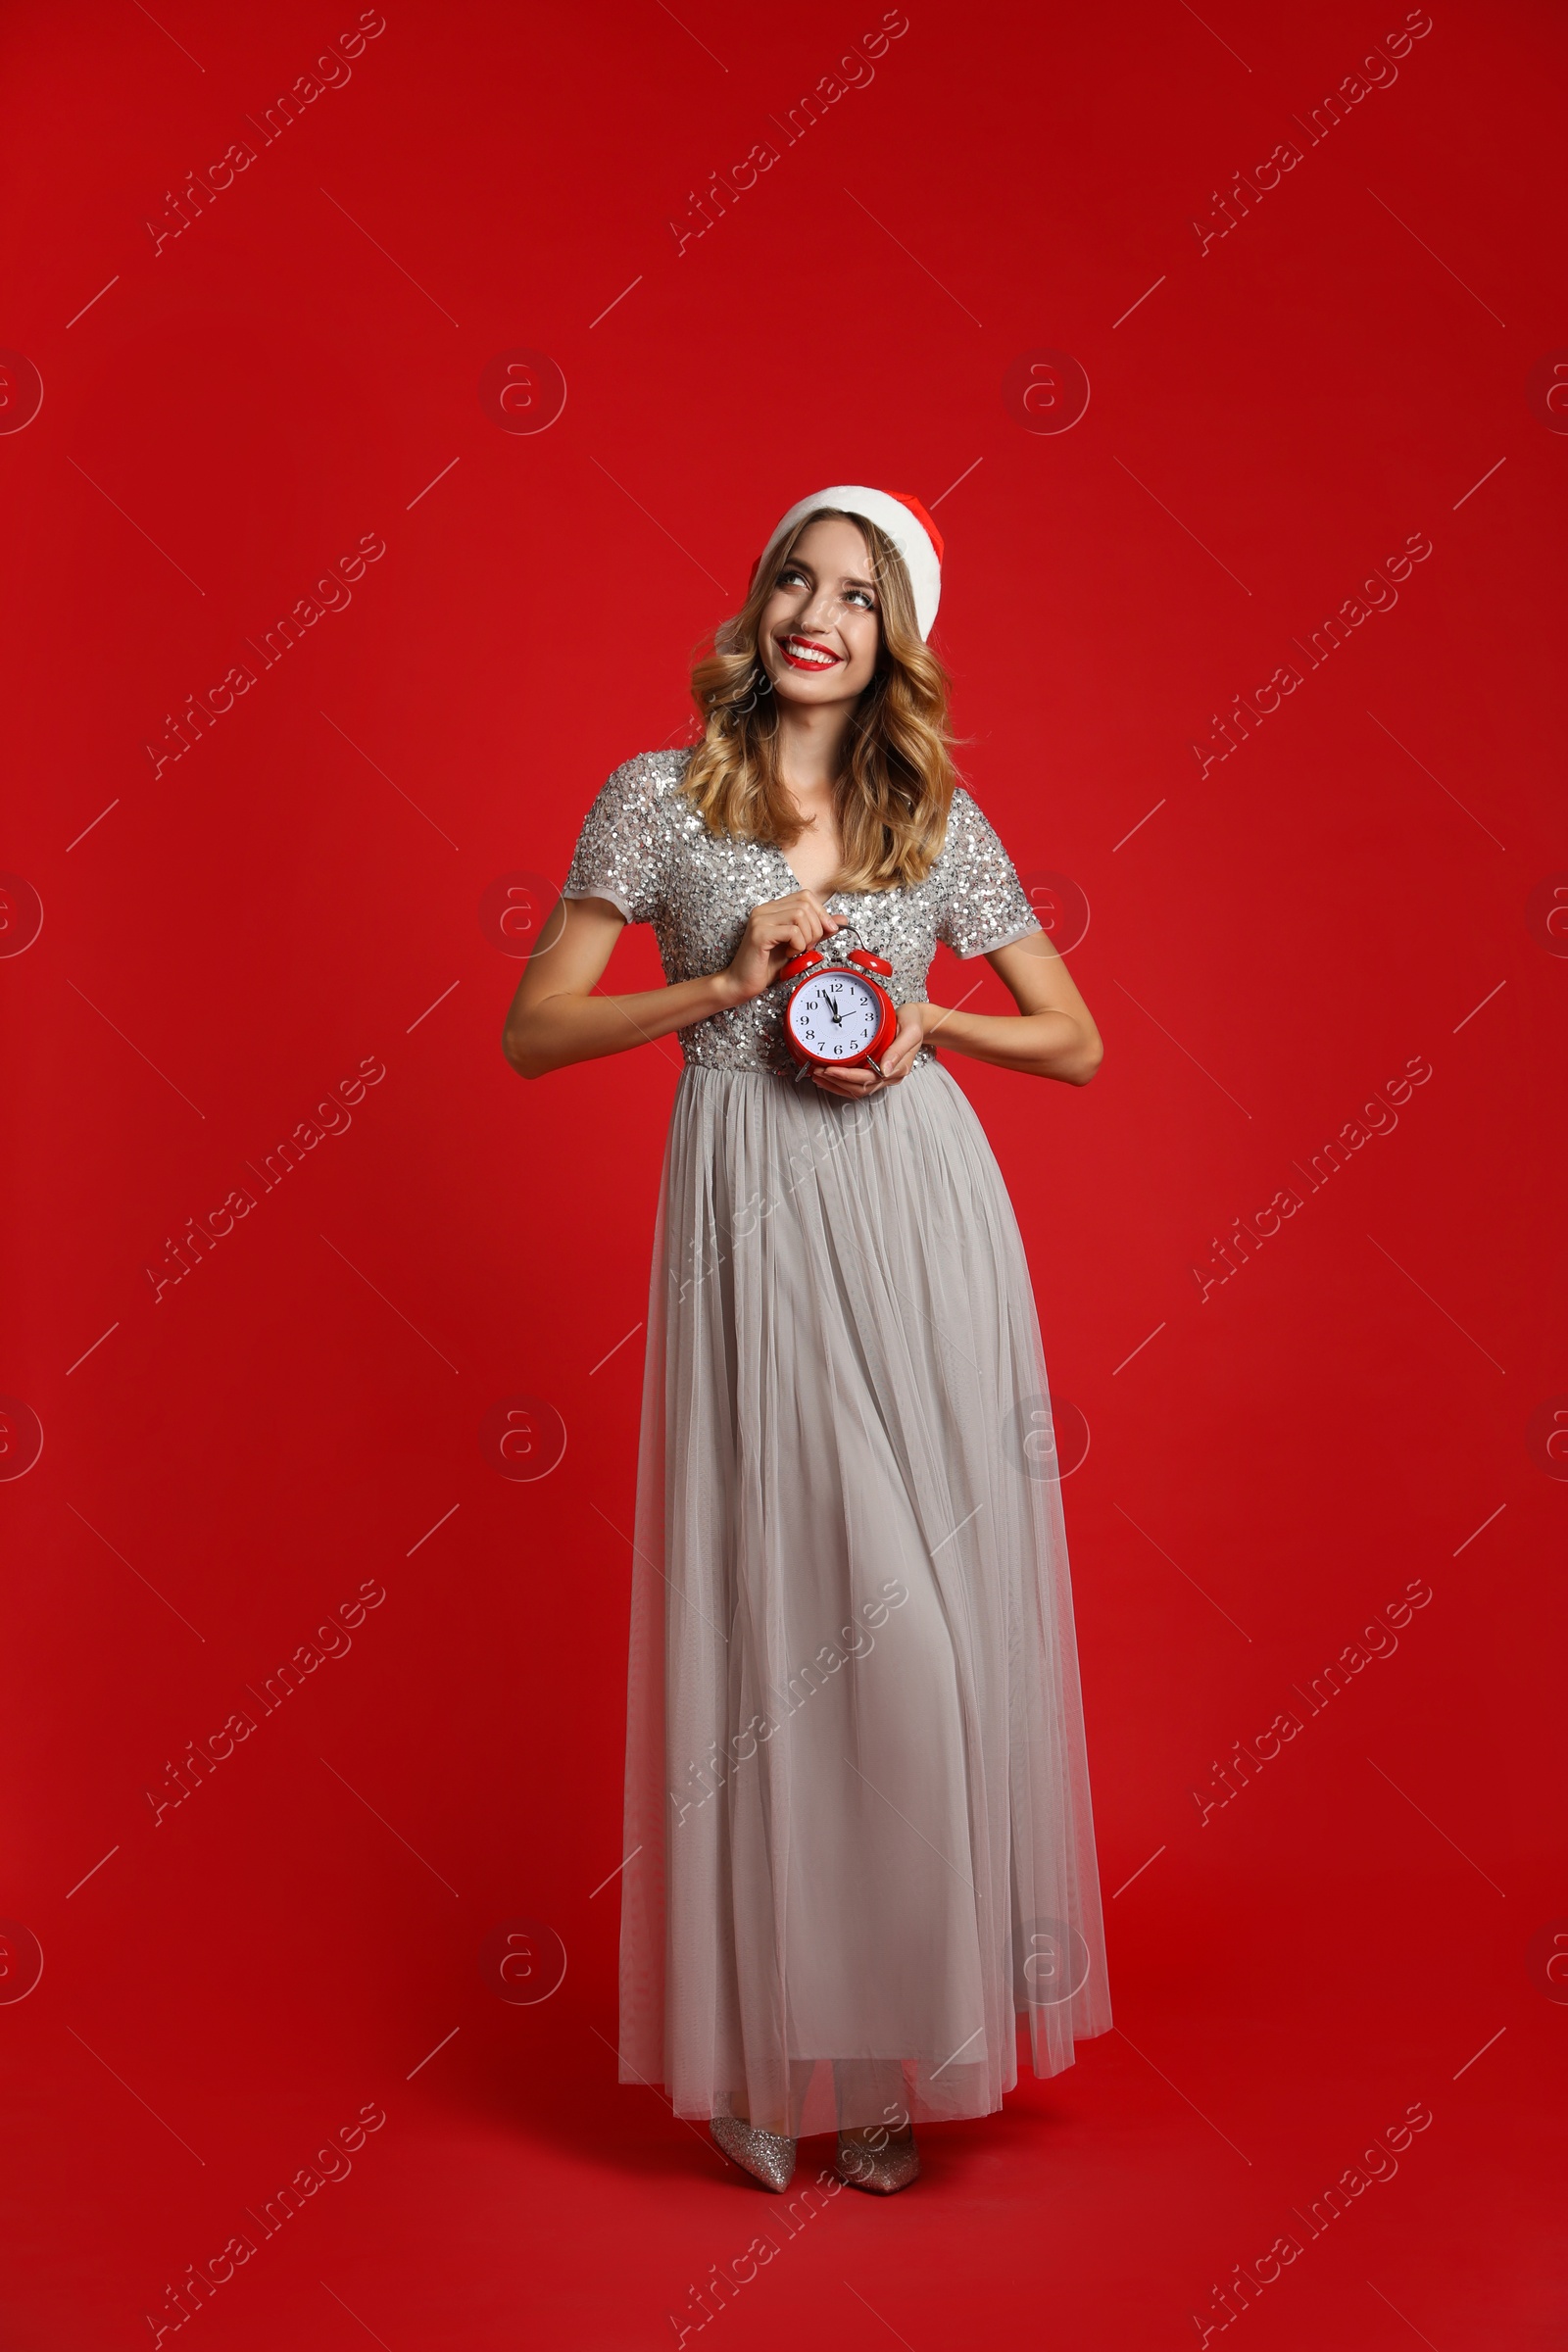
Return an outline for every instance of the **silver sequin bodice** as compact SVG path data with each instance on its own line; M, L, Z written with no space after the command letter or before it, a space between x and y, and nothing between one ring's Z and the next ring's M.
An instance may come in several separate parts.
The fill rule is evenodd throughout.
M583 824L564 889L564 898L606 898L631 922L649 922L655 929L665 978L671 984L720 971L731 961L752 909L802 887L780 849L711 834L679 787L689 751L642 753L617 768L598 795ZM824 904L850 927L823 944L829 956L862 946L887 958L894 972L884 983L897 1004L925 1001L929 968L939 939L963 957L989 952L1042 927L999 838L965 789L954 794L943 850L921 884L884 891L833 893ZM757 998L700 1021L678 1032L686 1062L707 1068L795 1070L783 1035L782 1010L792 984L776 983ZM915 1062L931 1059L932 1048L921 1046Z

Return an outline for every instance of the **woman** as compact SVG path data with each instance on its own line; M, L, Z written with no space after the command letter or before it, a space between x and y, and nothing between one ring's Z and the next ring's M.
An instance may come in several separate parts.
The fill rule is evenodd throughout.
M1038 925L1005 852L952 769L945 674L926 645L940 589L941 537L913 499L837 486L793 507L760 558L746 603L693 673L704 737L693 751L645 754L615 770L586 816L562 899L515 994L504 1050L528 1078L680 1031L684 1059L666 1148L651 1289L635 1540L621 1943L621 2080L659 2083L764 2186L788 2185L800 2136L837 2128L839 2177L883 2194L916 2178L912 2121L990 2114L1016 2080L1015 2019L1027 2013L1035 2074L1054 2074L1110 2022L1062 1520L1035 1308L1017 1225L982 1128L932 1042L1023 1074L1086 1084L1102 1053L1085 1003ZM798 1077L781 1030L784 964L818 942L830 957L862 946L890 959L898 1032L878 1062ZM996 969L1018 1012L984 1016L925 1001L936 940ZM594 994L625 921L655 924L667 986L619 998Z

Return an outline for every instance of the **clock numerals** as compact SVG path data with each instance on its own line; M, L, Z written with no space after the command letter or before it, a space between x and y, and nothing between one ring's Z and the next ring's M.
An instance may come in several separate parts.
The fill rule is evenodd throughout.
M866 1053L880 1026L880 1007L869 990L859 980L824 977L803 989L794 1002L788 1018L799 1040L818 1059L853 1059Z

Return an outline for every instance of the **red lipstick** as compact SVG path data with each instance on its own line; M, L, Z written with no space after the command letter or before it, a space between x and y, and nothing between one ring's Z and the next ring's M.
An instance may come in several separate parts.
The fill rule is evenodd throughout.
M843 659L815 640L792 634L782 640L780 646L782 657L791 668L804 673L825 674Z

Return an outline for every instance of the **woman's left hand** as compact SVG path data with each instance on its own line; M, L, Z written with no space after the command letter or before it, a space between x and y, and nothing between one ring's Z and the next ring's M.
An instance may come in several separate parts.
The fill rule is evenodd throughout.
M823 1091L853 1100L875 1094L904 1080L925 1036L927 1021L936 1009L925 1003L908 1004L901 1008L895 1038L881 1057L881 1078L867 1066L839 1070L824 1068L813 1072L813 1083Z

